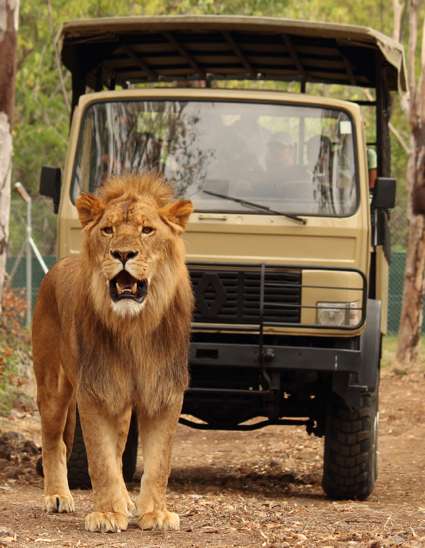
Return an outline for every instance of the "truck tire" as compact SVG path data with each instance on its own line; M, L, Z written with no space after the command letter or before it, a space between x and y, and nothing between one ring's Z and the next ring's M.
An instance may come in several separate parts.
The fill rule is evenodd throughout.
M132 482L136 468L137 461L138 443L138 428L137 417L135 413L133 413L131 419L127 440L122 459L122 465L124 481L127 483Z
M327 414L324 450L324 465L322 486L327 496L333 499L349 499L366 500L372 491L377 477L377 445L378 423L378 396L376 391L362 394L360 409L354 409L348 408L340 397L334 396L329 406Z
M91 488L91 483L88 471L88 467L87 456L79 418L77 410L76 426L73 447L68 463L68 481L70 489L87 489ZM126 482L132 481L136 467L138 442L138 438L137 419L135 414L133 413L131 420L126 446L122 457L123 469L123 477Z

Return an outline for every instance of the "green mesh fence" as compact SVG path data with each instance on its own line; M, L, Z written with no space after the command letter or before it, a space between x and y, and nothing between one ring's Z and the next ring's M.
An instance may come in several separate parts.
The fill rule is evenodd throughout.
M41 281L44 276L44 273L37 259L33 256L32 263L32 301L34 306L38 291ZM11 285L14 288L26 288L26 259L25 255L21 260L14 274ZM49 269L56 262L56 256L43 256L44 260ZM7 259L7 265L6 270L10 275L15 264L15 257L11 257Z
M404 252L395 252L393 251L390 265L389 288L388 324L388 331L390 334L394 334L398 333L403 293L403 285L405 265L406 253Z

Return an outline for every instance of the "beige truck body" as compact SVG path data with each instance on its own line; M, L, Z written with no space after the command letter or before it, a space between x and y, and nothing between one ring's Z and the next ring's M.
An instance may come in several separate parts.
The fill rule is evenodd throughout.
M254 91L198 89L140 89L134 90L95 93L82 96L74 112L64 173L63 186L59 211L58 257L79 253L81 242L81 230L75 206L71 198L71 189L73 166L82 119L85 111L91 104L104 101L149 100L165 100L228 101L293 105L306 105L340 109L350 116L355 131L356 157L360 200L356 211L350 217L331 217L309 216L305 225L297 224L282 216L249 212L223 213L194 212L185 235L188 263L242 263L248 265L266 263L270 265L305 266L310 268L303 273L302 314L301 325L311 325L315 323L314 305L319 301L341 302L362 301L359 297L364 280L356 271L363 273L364 279L368 279L370 254L370 207L364 123L359 106L353 103L326 98L274 92ZM365 324L356 330L320 329L300 327L290 328L267 327L268 332L285 332L314 335L334 334L346 337L360 334ZM379 284L380 300L387 301L388 269L382 266L379 271ZM330 270L314 270L315 265ZM315 289L315 285L324 288L334 289ZM345 273L334 269L347 269ZM381 331L385 331L384 319ZM197 330L203 326L196 325Z

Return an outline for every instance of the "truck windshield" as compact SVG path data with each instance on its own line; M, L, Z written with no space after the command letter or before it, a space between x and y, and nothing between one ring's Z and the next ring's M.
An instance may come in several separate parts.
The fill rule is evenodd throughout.
M358 203L352 121L345 112L326 108L276 104L206 101L162 101L132 100L93 103L87 108L82 124L73 176L72 192L74 199L80 192L93 191L111 176L155 170L161 173L174 185L177 195L192 200L197 211L210 211L256 213L242 201L254 202L281 212L300 215L345 216L353 214ZM225 199L216 194L242 198L240 203Z

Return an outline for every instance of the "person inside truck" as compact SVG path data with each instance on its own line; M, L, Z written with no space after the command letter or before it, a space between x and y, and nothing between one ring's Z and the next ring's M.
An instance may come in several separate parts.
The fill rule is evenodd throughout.
M369 146L367 149L368 173L369 190L372 192L375 186L377 177L377 154L375 148Z
M273 135L267 144L266 161L267 172L273 175L277 172L277 173L283 168L290 168L296 165L296 147L289 134L285 132L281 132Z
M284 132L280 132L274 134L267 144L265 160L266 170L266 180L268 191L271 195L289 199L298 194L297 184L307 182L307 172L304 166L297 164L297 148L296 144L288 133Z
M220 105L220 109L210 112L207 119L203 114L204 127L197 134L197 144L205 157L206 186L203 188L239 197L253 196L264 177L264 169L261 162L261 152L257 146L262 134L258 121L258 115L249 108L240 113L240 104L237 111L233 105Z
M244 142L248 150L255 153L260 159L260 163L264 166L264 158L266 143L272 137L272 133L261 123L261 117L255 109L249 106L238 105L238 115L236 120L227 126L228 130Z

